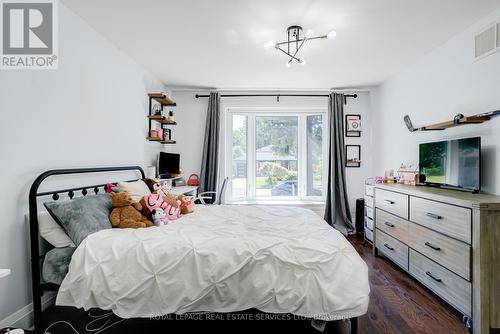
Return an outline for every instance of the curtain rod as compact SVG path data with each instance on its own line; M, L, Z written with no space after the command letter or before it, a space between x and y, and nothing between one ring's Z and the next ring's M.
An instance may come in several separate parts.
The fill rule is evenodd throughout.
M330 95L324 94L281 94L278 93L274 94L222 94L221 97L272 97L276 97L278 98L283 96L302 97L327 97ZM201 95L203 94L195 94L195 98L205 98L210 96L207 94ZM356 94L345 94L344 97L356 98L359 96Z

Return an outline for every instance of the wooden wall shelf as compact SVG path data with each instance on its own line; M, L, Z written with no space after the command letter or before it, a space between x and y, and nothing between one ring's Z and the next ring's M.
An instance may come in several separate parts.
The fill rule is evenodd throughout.
M176 106L176 102L169 98L169 97L162 93L149 93L148 96L153 99L159 103L163 106Z
M488 121L492 118L500 115L500 110L495 111L469 116L464 116L460 114L456 115L454 119L421 127L414 128L410 118L407 114L404 118L404 120L410 132L419 131L427 131L442 130L468 124L480 124L484 122Z
M146 137L147 140L155 142L158 142L162 144L176 144L176 141L172 140L166 140L154 137Z
M456 123L452 120L434 124L425 127L426 130L445 130L445 129L454 127L467 124L478 124L482 123L491 119L491 117L489 116L477 117L472 116L474 117L466 117L462 118Z
M149 101L149 112L147 116L148 122L148 134L146 138L148 141L157 142L161 144L176 144L176 141L171 139L172 130L167 128L170 126L177 125L177 122L173 121L166 117L163 113L164 106L176 106L176 103L166 95L162 93L148 93ZM156 130L157 126L153 127L153 122L159 123L159 129L163 129L163 138L153 137L150 135L155 135L154 131L151 130ZM160 115L156 115L153 111L153 101L159 103L161 107Z
M151 120L159 122L160 124L171 125L177 125L177 122L173 121L167 120L165 116L159 116L154 115L150 116L146 116Z

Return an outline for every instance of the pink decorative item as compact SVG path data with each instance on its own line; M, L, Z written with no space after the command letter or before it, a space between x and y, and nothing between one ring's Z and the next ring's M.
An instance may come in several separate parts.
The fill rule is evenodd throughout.
M152 214L152 218L154 222L154 225L158 227L160 226L167 225L168 223L168 219L164 210L160 208L156 208L158 209L153 209Z
M148 217L153 211L155 209L161 208L165 213L166 217L168 221L178 219L180 216L180 209L179 204L176 200L177 207L171 204L166 201L164 196L160 194L151 194L143 197L140 203L143 207L143 213Z
M115 184L111 183L107 183L106 186L106 193L117 192L118 192L119 188L119 186Z
M374 183L377 184L382 184L383 182L383 177L379 176L376 176L372 179L374 179Z
M163 129L158 129L156 130L157 134L157 137L162 140L164 139L164 133Z

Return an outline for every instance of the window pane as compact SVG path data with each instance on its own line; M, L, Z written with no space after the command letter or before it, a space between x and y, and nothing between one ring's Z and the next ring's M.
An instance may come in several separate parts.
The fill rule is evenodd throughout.
M241 115L233 115L232 120L232 183L231 181L232 189L232 199L245 199L247 195L247 116Z
M298 150L298 117L294 116L257 116L255 119L255 150L256 177L255 188L257 197L274 196L298 196L298 174L297 176L298 164L297 156Z
M307 196L323 196L323 119L322 115L313 115L307 117L307 185Z

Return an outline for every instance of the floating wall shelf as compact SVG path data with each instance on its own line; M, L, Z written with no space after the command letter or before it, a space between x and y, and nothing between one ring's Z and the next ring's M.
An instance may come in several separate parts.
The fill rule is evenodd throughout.
M163 93L149 93L148 96L153 99L159 103L163 106L176 106L176 102L175 102Z
M442 130L468 124L480 124L487 121L496 116L500 115L500 110L495 111L481 114L470 116L464 116L460 114L456 116L451 120L433 124L417 128L414 128L409 116L407 114L404 118L406 124L408 128L411 132L418 131L429 131Z
M148 136L145 138L149 141L157 142L161 144L176 144L176 141L171 139L171 135L172 131L165 127L170 126L177 125L177 122L169 119L163 115L163 110L164 106L176 106L176 102L166 95L162 93L148 93L149 101L149 112L147 117L148 119L149 127ZM155 135L155 130L152 126L153 122L157 123L163 131L163 138L155 137L151 137ZM153 112L153 101L157 102L161 107L161 115L155 115Z

